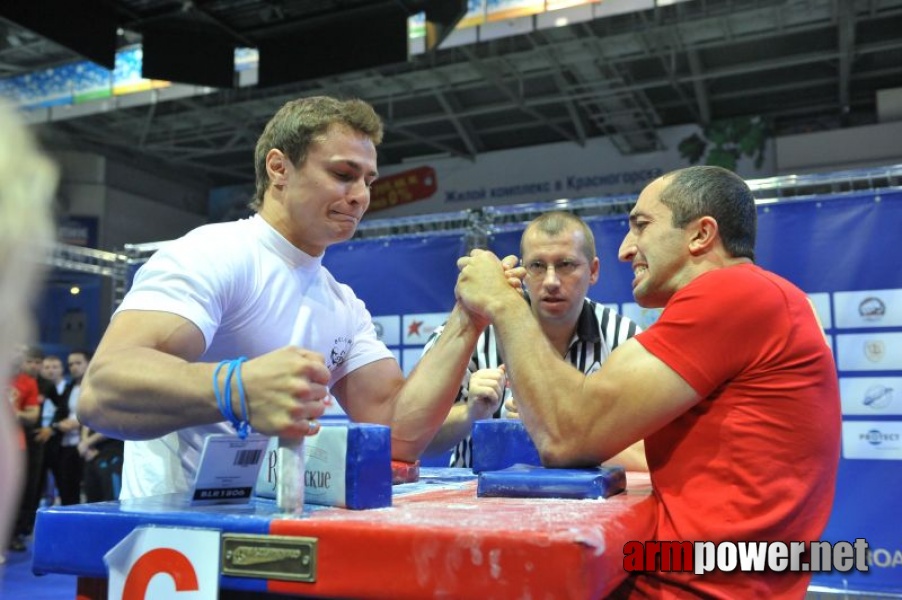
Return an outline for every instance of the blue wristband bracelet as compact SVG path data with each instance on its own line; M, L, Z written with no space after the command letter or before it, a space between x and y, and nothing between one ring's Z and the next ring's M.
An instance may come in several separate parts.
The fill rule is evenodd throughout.
M241 439L245 439L249 431L249 423L246 402L246 395L241 374L241 364L247 360L244 356L232 360L222 360L214 370L213 381L214 395L220 412L223 416L235 429ZM241 415L240 419L235 415L232 406L232 393L231 384L234 376L238 387ZM219 373L228 364L222 388L218 384Z
M236 428L238 434L241 439L246 439L248 434L249 426L246 399L246 394L241 373L241 366L247 359L243 356L233 361L239 397L239 403L241 412L241 416Z
M214 393L215 399L216 397L217 406L221 414L227 419L229 418L225 411L223 400L224 400L218 383L219 374L223 367L231 361L223 360L217 366L214 371L212 380ZM226 377L226 388L228 385L228 377Z

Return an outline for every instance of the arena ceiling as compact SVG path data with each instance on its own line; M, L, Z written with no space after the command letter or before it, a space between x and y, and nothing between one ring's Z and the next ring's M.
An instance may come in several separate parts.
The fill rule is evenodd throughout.
M662 148L657 128L688 123L708 124L737 117L762 116L775 136L877 123L877 91L902 86L902 0L690 0L648 10L529 31L476 43L432 50L403 61L271 85L220 89L212 93L135 106L125 106L72 118L33 122L48 147L96 152L148 168L198 178L211 187L253 181L252 148L265 122L284 101L303 95L326 94L360 97L372 102L386 122L386 136L379 153L381 166L452 156L473 160L484 152L565 141L579 145L596 136L608 136L624 156ZM448 4L448 0L95 0L120 30L117 45L165 30L207 33L236 46L264 44L270 39L297 40L296 54L287 54L300 65L314 54L302 44L312 31L364 31L383 11L413 13L429 4ZM81 60L84 55L14 21L0 8L0 78ZM331 37L339 47L349 43L340 33Z

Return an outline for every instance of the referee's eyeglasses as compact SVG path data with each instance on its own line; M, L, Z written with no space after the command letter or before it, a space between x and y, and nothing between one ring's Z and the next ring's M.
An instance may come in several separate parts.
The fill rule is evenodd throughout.
M567 259L565 259L549 265L542 261L536 260L526 263L525 267L528 274L534 277L544 277L550 267L558 276L567 276L572 274L585 263Z

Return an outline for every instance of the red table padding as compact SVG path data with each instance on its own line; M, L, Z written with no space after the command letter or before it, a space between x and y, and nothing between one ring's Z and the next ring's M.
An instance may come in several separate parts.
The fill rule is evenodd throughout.
M421 469L420 482L394 486L392 507L358 511L308 505L303 515L290 518L279 513L273 502L257 500L246 506L190 507L185 494L44 509L39 512L35 539L33 568L36 573L65 573L80 577L79 599L104 600L106 569L102 556L134 530L144 525L217 529L222 532L316 537L316 582L291 582L221 575L221 598L291 595L337 598L600 598L624 579L623 546L628 541L653 539L656 506L647 475L629 473L626 492L607 499L580 500L508 498L477 498L475 476L466 469Z
M270 526L270 534L317 537L317 581L313 583L270 581L267 588L273 592L311 596L369 598L479 597L484 598L600 598L624 579L622 546L629 540L651 540L654 528L654 503L646 477L634 476L627 493L603 500L476 498L475 481L462 484L456 489L442 489L394 498L394 507L369 511L317 513L315 519L274 519Z

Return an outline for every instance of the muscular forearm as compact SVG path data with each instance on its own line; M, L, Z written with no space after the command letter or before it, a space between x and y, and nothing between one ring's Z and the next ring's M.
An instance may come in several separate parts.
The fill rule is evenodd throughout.
M392 454L395 459L411 461L416 460L429 444L444 421L456 396L477 340L483 328L475 324L459 306L455 305L443 332L433 348L424 355L396 396L392 424Z
M580 456L585 447L580 435L586 425L583 401L580 397L585 375L561 358L544 335L526 305L514 296L500 298L492 310L492 320L503 347L504 358L520 417L537 447L544 463L548 466L588 466L600 462L589 456Z
M453 405L447 417L437 433L424 452L425 455L435 455L440 454L452 448L471 433L472 425L472 421L470 417L467 404L463 403Z
M116 353L115 357L97 354L83 382L78 405L78 420L92 429L120 439L140 440L154 438L185 427L214 423L224 420L217 407L212 385L212 375L216 365L205 363L191 363L171 355L148 348L132 348L126 353Z

